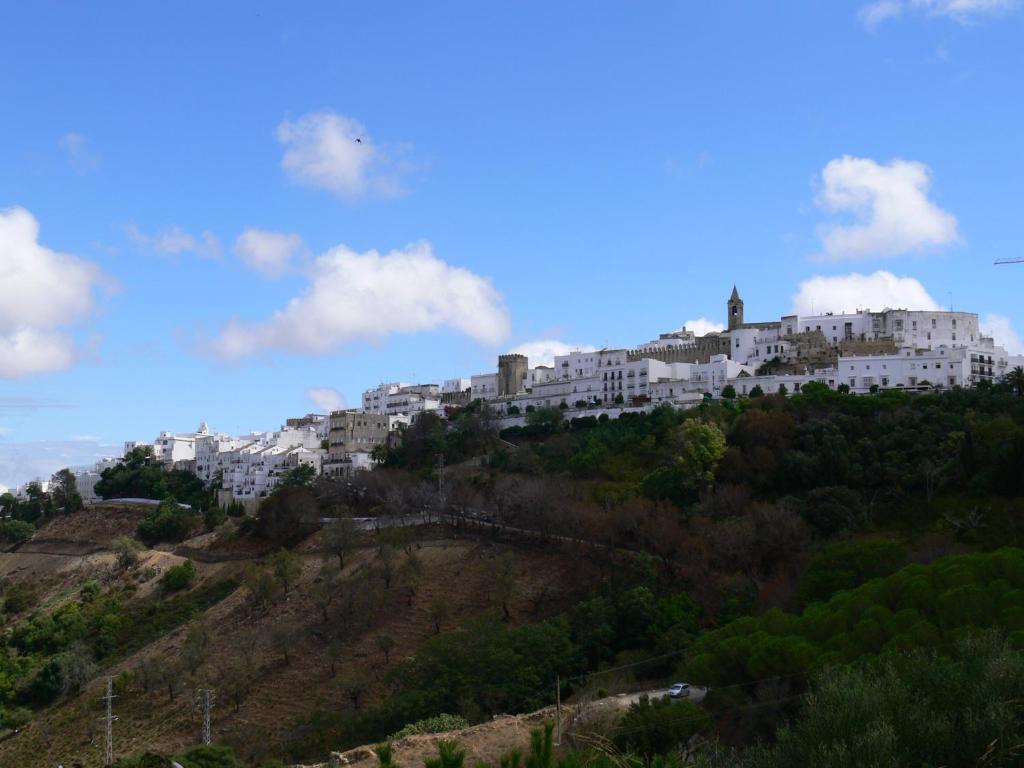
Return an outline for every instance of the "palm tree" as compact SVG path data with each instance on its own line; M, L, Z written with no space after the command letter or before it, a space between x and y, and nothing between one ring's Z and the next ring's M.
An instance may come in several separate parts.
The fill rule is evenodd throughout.
M1018 365L1008 373L1005 378L1006 383L1012 387L1018 397L1024 396L1024 367Z

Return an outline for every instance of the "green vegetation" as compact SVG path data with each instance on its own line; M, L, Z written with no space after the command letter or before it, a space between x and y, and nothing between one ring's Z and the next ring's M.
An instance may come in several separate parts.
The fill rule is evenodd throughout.
M461 716L448 714L440 714L407 725L392 735L390 739L399 739L412 735L441 733L466 728L469 724L467 720Z
M122 462L103 471L94 491L104 499L121 498L139 498L162 500L172 497L200 512L213 504L213 492L204 488L198 477L187 471L174 469L168 470L154 461L151 446L137 447L127 454Z
M35 528L33 524L22 520L12 519L0 521L0 541L12 543L19 543L28 540L35 533Z
M167 571L161 578L160 582L162 587L168 591L177 591L185 588L192 582L196 571L195 566L191 559L187 559L184 563L171 567Z
M680 670L693 682L719 688L729 685L731 699L744 694L744 688L767 678L782 678L799 683L810 671L838 664L851 663L887 651L946 647L968 632L989 628L1004 629L1013 643L1024 648L1024 549L1004 549L991 553L947 557L929 566L910 565L887 577L874 579L852 590L837 593L826 603L814 603L798 616L771 609L760 616L743 618L700 637Z
M7 718L21 706L39 707L48 704L65 694L72 694L97 673L97 664L107 664L151 642L158 637L200 615L235 590L238 585L229 579L205 585L171 598L124 602L112 595L101 596L96 582L87 582L79 592L80 601L65 602L50 612L36 610L13 626L0 640L0 716ZM13 598L22 600L21 611L32 606L31 598L21 598L15 586L5 588L5 605L9 606Z
M137 529L137 535L144 542L150 545L160 542L173 542L180 541L187 537L197 522L197 516L192 509L184 507L173 497L167 497L157 506L151 509L140 522Z

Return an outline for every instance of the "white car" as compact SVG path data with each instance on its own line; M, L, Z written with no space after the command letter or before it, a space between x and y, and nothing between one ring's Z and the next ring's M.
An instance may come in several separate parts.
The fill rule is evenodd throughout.
M668 696L672 698L679 698L688 697L690 693L690 687L688 683L675 683L668 690Z

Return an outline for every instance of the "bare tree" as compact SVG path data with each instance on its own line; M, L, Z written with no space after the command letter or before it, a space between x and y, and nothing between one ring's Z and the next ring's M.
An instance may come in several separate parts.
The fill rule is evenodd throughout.
M510 617L510 603L516 591L517 585L516 563L512 553L504 553L493 559L489 569L494 591L494 599L503 612L503 618L507 621Z
M379 635L376 639L376 643L378 648L384 656L385 664L386 665L390 664L390 654L396 644L394 639L388 635Z
M340 516L325 527L323 538L325 549L331 554L338 558L339 570L343 570L345 566L345 559L351 553L355 546L358 533L355 523L350 516Z
M440 633L442 625L448 618L450 611L450 604L447 596L442 593L436 593L430 602L429 609L430 618L435 630L435 634Z

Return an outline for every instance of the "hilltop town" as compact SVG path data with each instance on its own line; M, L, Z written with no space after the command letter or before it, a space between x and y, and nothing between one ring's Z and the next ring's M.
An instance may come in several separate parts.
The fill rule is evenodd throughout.
M686 410L710 398L739 398L778 393L796 394L810 381L860 396L884 391L931 392L995 383L1024 362L1024 356L1010 357L997 340L983 334L976 312L899 309L783 316L776 320L747 322L740 293L735 286L726 303L726 328L699 336L683 327L631 348L581 350L555 356L553 365L535 365L523 354L500 354L496 371L423 384L388 382L364 391L360 408L288 418L278 430L229 435L211 431L205 421L192 433L164 431L151 441L126 441L124 455L139 447L150 446L155 462L193 473L208 486L216 482L220 504L241 503L251 507L271 493L288 471L307 465L315 475L341 477L375 466L375 451L400 438L400 433L426 411L442 415L477 400L492 408L502 428L526 424L527 414L542 408L560 408L568 418L585 414L614 419L625 413L647 412L662 403ZM99 501L94 489L104 469L117 465L122 457L110 457L91 467L73 469L84 502ZM26 482L14 494L23 498L29 486ZM36 480L45 492L49 481Z

